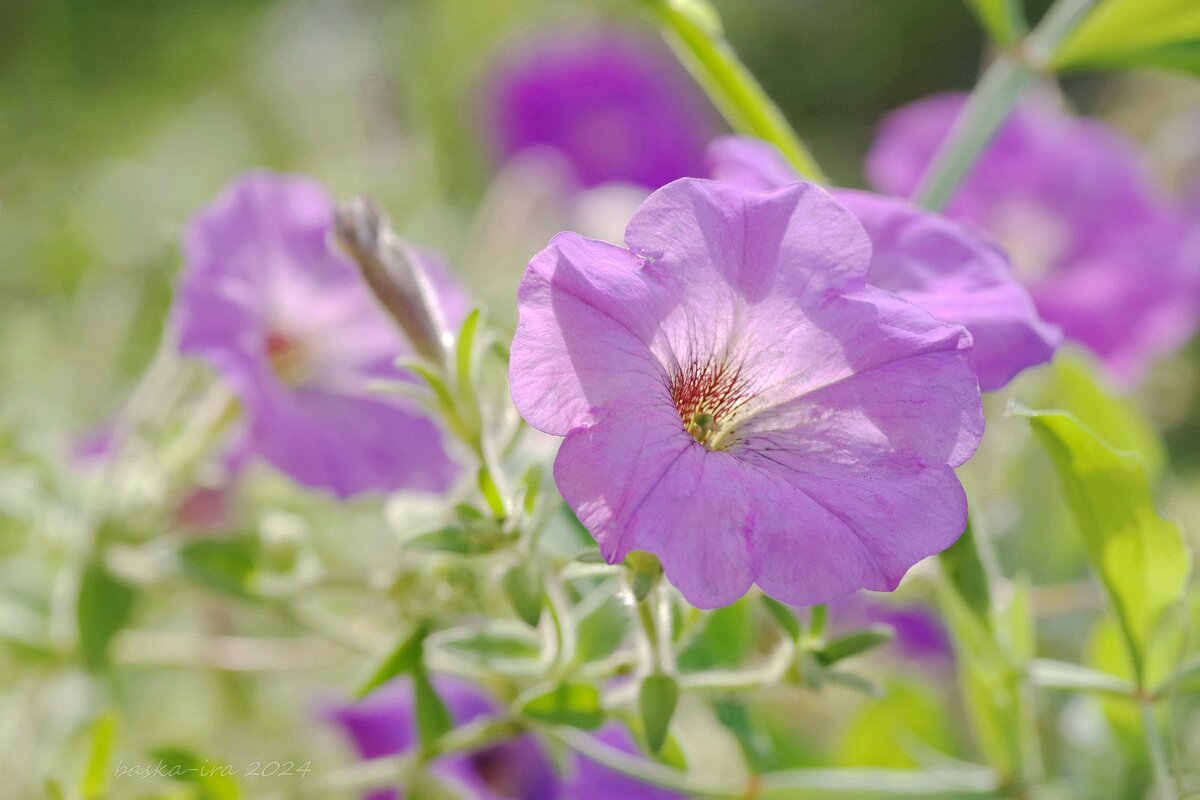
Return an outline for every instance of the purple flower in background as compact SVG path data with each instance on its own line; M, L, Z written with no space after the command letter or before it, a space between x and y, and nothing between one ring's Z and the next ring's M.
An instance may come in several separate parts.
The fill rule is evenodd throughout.
M873 253L868 282L925 308L939 320L965 326L973 336L971 362L985 391L1002 388L1021 370L1050 360L1061 336L1040 319L1027 292L1017 282L1003 253L973 232L941 216L920 209L904 201L860 191L835 190L834 198L854 214L872 240ZM713 177L754 189L769 190L801 180L775 147L754 139L730 136L714 141L707 156Z
M235 448L260 456L305 486L328 489L342 498L366 491L401 488L443 489L456 473L443 450L439 431L411 402L370 391L370 380L402 378L393 361L410 351L367 290L351 263L330 244L334 205L322 187L310 178L255 172L239 178L190 222L184 242L185 265L173 314L181 352L207 360L238 395L246 417L244 440ZM446 305L447 316L461 318L464 302L440 265L427 259L426 266Z
M530 264L519 290L519 323L512 349L510 381L516 407L535 428L565 438L555 464L555 479L564 498L613 564L635 549L656 553L670 579L694 606L728 605L756 582L768 595L792 604L821 603L863 587L891 591L911 565L953 543L965 526L966 500L952 468L971 456L984 430L978 382L968 363L969 337L962 328L940 323L916 306L865 284L872 250L859 222L819 187L799 182L768 193L719 182L682 179L652 194L628 224L625 248L561 233Z
M453 754L439 757L430 768L434 776L480 800L553 800L559 796L558 779L548 758L534 737L527 734L468 753ZM401 754L418 745L412 688L408 681L399 680L379 689L364 700L330 709L324 715L343 729L362 758L369 759ZM476 687L457 680L438 678L434 683L457 725L462 725L497 712L494 703ZM366 795L364 800L398 800L402 795L395 789L381 789Z
M488 93L490 131L503 158L534 148L552 148L566 158L584 188L618 180L654 189L680 177L702 175L704 147L713 129L713 116L694 86L658 41L617 29L559 35L524 44L516 54L497 65Z
M1028 287L1042 316L1101 357L1116 378L1135 380L1155 358L1178 347L1194 333L1200 311L1200 247L1179 215L1158 195L1140 166L1134 146L1098 121L1073 117L1037 98L1020 103L975 165L947 207L946 214L975 223L994 235L1008 251L1019 276ZM867 161L868 177L879 190L909 196L961 112L966 96L955 94L927 98L894 112L884 123Z
M563 800L683 800L682 796L666 789L647 785L576 753L571 762L571 774L564 788ZM637 750L632 738L619 724L608 724L596 734L596 738L608 746L626 753L635 754Z

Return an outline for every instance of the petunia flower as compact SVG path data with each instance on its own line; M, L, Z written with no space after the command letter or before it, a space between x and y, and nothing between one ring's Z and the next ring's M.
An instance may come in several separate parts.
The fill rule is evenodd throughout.
M1041 321L1027 292L1016 280L1005 255L991 243L961 225L901 200L855 190L834 190L833 197L856 216L872 240L873 255L867 282L922 306L941 321L966 326L973 338L971 361L985 392L1004 387L1020 370L1049 361L1061 337L1059 331ZM731 136L714 140L707 153L712 177L756 189L775 189L801 179L775 147L755 139Z
M554 800L559 797L559 782L550 760L534 737L527 734L470 752L440 756L429 768L432 775L476 800ZM417 746L415 709L411 683L399 679L379 689L363 701L327 708L324 717L340 726L363 760L402 754ZM478 689L462 681L439 677L435 684L455 723L460 726L497 713L496 705ZM396 789L380 789L365 795L364 800L399 800L402 796Z
M1200 247L1179 214L1161 196L1142 168L1134 145L1100 122L1071 116L1037 97L1019 104L966 177L946 209L947 215L974 223L993 234L1011 255L1019 278L1027 285L1042 316L1101 357L1116 378L1135 381L1152 361L1182 345L1195 331L1200 314ZM905 197L913 193L936 152L961 113L966 96L951 93L924 99L898 110L885 120L867 160L867 176L878 189Z
M963 328L939 322L920 308L867 284L871 244L855 217L814 184L794 183L773 192L758 192L719 182L683 178L652 194L628 223L625 248L563 233L531 261L518 292L519 318L509 371L514 402L526 420L543 432L564 437L553 471L561 494L613 564L637 549L656 554L671 582L697 607L729 604L756 583L769 595L790 604L821 603L861 588L892 590L911 565L951 544L965 527L966 499L952 468L971 456L984 430L978 383L968 363L970 337Z
M180 352L207 360L236 394L245 415L244 438L235 448L257 455L305 486L325 489L342 498L368 491L402 488L444 489L456 472L443 449L438 428L409 401L371 391L372 380L403 378L393 362L411 351L373 299L352 265L332 244L333 204L323 188L311 178L254 172L235 180L214 202L191 219L183 244L185 262L172 319ZM448 317L461 319L465 302L437 260L426 257L425 266L437 286Z
M679 177L702 175L704 147L714 127L712 114L691 82L658 41L616 28L574 33L561 33L524 44L519 51L497 63L487 90L488 127L499 155L504 158L536 148L549 148L564 157L585 189L616 180L655 189Z

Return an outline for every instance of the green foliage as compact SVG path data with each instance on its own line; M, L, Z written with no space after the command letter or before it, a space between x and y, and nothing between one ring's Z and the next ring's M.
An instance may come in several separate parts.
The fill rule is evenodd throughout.
M890 629L880 628L856 631L834 639L814 653L818 662L823 666L830 666L844 659L853 657L869 651L890 641L894 637Z
M779 626L793 641L798 641L802 633L802 626L794 611L788 606L765 595L761 595L761 601L764 607Z
M751 648L753 641L753 606L748 598L743 598L734 604L706 613L701 629L678 655L678 665L680 670L685 672L716 668L731 668L741 664Z
M604 723L604 716L600 692L594 685L581 683L563 683L533 696L519 709L523 715L535 720L585 729L597 729Z
M1057 70L1090 68L1158 67L1200 74L1200 5L1193 0L1104 0L1084 20L1052 58L1051 67Z
M178 556L181 568L184 574L212 589L242 598L250 598L254 596L252 584L260 549L259 539L250 535L240 535L226 538L207 538L189 542L179 549Z
M214 763L186 749L174 747L168 747L154 750L152 756L162 764L162 771L171 779L191 785L195 790L194 800L240 800L242 794L235 778L231 775L223 774Z
M1188 558L1177 526L1157 515L1143 461L1135 455L1109 446L1071 414L1054 411L1025 411L1037 437L1049 453L1059 475L1069 505L1078 524L1091 565L1106 590L1114 613L1124 634L1138 683L1143 686L1145 653L1155 624L1165 609L1180 596L1188 569Z
M1068 348L1057 354L1049 371L1050 379L1044 402L1055 408L1070 412L1084 425L1112 447L1137 453L1144 459L1151 478L1157 478L1165 466L1165 453L1161 439L1145 416L1130 399L1115 394L1104 387L1097 368L1092 359L1079 350Z
M943 708L929 689L915 682L893 682L887 688L886 694L878 701L863 703L849 721L839 747L839 761L847 766L868 766L902 768L913 768L921 766L916 753L929 749L948 754L956 751L954 734Z
M1010 45L1017 41L1025 34L1027 26L1020 0L965 0L975 13L994 42L1001 45Z
M545 592L542 573L534 562L526 560L511 567L506 571L502 579L502 587L511 605L521 619L532 627L537 627L543 610Z
M368 676L354 694L355 699L362 699L381 686L396 677L413 672L422 664L424 644L429 629L424 625L418 625L415 629L397 643L370 671Z
M443 649L477 663L495 666L496 660L535 660L541 653L541 643L526 629L519 630L492 628L494 629L466 632L439 640L438 644Z
M92 726L87 761L79 787L79 793L84 800L101 800L106 796L108 780L111 773L110 766L118 732L118 718L115 712L109 712L98 717Z
M453 728L454 724L453 718L434 687L423 665L418 665L413 674L414 702L414 711L417 725L418 737L422 748L428 750L434 747L437 740Z
M127 623L132 614L136 595L132 587L113 576L99 559L89 562L82 575L77 602L77 617L80 647L83 663L91 671L103 670L109 664L109 646L112 639Z
M638 704L647 745L652 752L660 752L667 737L669 726L677 704L679 691L678 683L674 677L666 674L651 674L642 679L639 689Z
M966 528L955 544L938 555L942 570L950 584L961 600L983 625L990 627L990 617L991 601L987 575L979 554L974 534L969 521Z
M630 626L629 615L618 599L606 589L602 589L597 602L590 599L583 604L588 606L576 622L576 659L581 662L597 661L605 658L617 651L628 634Z

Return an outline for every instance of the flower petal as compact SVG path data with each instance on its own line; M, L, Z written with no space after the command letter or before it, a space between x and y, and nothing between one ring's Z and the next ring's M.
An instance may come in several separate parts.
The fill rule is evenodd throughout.
M741 467L732 456L707 450L685 432L673 408L637 402L603 410L593 425L572 430L564 441L555 464L555 479L566 502L595 537L607 561L617 563L633 550L645 550L658 556L669 580L694 605L705 609L729 604L745 593L753 581L747 542L751 503Z
M902 200L860 191L840 190L833 195L860 220L872 240L874 253L868 282L921 306L941 321L966 326L973 336L971 362L985 391L1001 388L1023 369L1050 360L1062 334L1041 320L1027 292L1016 280L1003 253L975 233L946 218L924 211Z
M258 454L303 485L328 489L342 499L365 491L387 491L400 486L421 490L442 491L450 485L457 471L443 450L440 433L435 423L387 398L346 395L311 389L288 392L275 387L260 385L256 411L248 433Z
M624 249L573 234L560 234L532 260L518 291L519 323L511 350L510 372L513 401L525 420L546 433L562 435L586 420L591 409L605 404L610 398L627 393L636 394L663 388L662 373L647 344L671 302L659 287L642 279L642 261Z

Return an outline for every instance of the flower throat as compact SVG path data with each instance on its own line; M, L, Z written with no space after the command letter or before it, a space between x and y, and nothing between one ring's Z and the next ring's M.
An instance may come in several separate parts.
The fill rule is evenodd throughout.
M685 369L674 374L669 385L672 401L687 432L698 442L713 450L722 450L729 446L727 439L731 424L738 410L749 398L748 385L742 377L740 367L733 368L728 363L709 358L705 363L694 361Z

